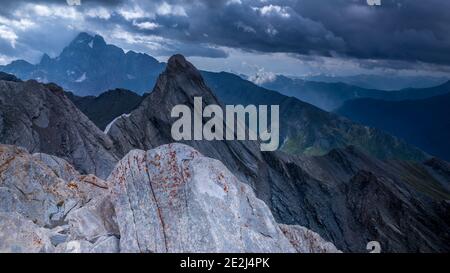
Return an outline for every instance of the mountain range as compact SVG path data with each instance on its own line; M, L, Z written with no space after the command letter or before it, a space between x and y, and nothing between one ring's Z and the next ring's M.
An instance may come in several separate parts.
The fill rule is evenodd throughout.
M428 160L424 163L415 163L403 161L381 161L366 155L354 147L333 150L329 153L321 157L289 156L283 153L261 153L257 144L250 141L184 141L206 156L220 160L237 178L247 183L255 190L257 197L264 201L271 209L276 220L281 223L303 225L317 232L327 240L333 241L339 249L350 251L364 251L364 246L370 238L380 240L385 248L390 251L405 251L413 249L420 251L429 251L441 248L446 236L442 229L446 226L442 219L447 212L446 201L448 197L448 163L435 159ZM120 156L134 149L148 150L171 142L170 127L173 120L170 116L170 109L176 104L185 104L192 107L193 96L201 96L206 104L222 104L206 85L201 74L181 56L174 56L169 60L166 70L160 76L154 89L137 108L128 115L115 120L111 125L108 134ZM397 229L402 229L403 235L398 234ZM424 219L431 224L423 225ZM410 215L405 218L397 215ZM433 240L430 236L436 236Z
M327 111L332 111L337 109L349 100L361 98L369 98L395 101L400 100L411 100L422 99L440 95L450 93L450 80L436 86L424 88L410 88L394 91L387 91L372 89L368 89L340 82L335 83L307 81L300 79L294 79L279 75L274 80L263 83L262 86L272 90L276 90L282 94L288 96L295 97L303 101L307 102Z
M448 77L412 75L410 76L401 76L403 75L393 74L384 74L380 75L372 74L364 74L345 76L316 75L312 76L306 76L300 77L304 80L318 82L339 83L339 82L368 89L375 89L388 91L392 91L410 88L427 88L440 85L448 81Z
M338 251L364 252L369 241L379 241L384 252L448 252L450 244L449 226L450 167L447 162L430 157L421 151L381 131L359 125L296 99L260 87L233 74L200 72L180 54L170 58L150 94L141 97L124 90L113 90L104 95L85 99L69 94L55 84L40 83L34 80L22 81L9 75L3 75L0 81L0 143L9 145L0 145L0 195L0 231L0 249L69 252L171 252L188 251L197 252L220 251L293 252L307 249L311 252ZM174 144L169 131L174 120L169 114L174 105L185 104L192 108L193 96L201 96L205 104L279 104L284 138L283 152L260 152L258 143L253 141L184 141ZM28 238L33 232L41 238L39 245L32 244ZM114 108L118 99L127 101L123 107ZM117 111L107 116L108 107ZM84 114L76 105L85 105ZM99 130L108 121L108 130ZM11 226L22 227L11 233ZM91 121L97 116L96 125Z
M236 75L224 72L217 73L201 71L206 83L225 104L277 104L282 105L281 122L281 149L292 154L323 155L335 148L343 148L350 144L372 155L382 159L393 158L411 160L423 160L428 156L400 139L394 138L380 130L359 126L333 114L329 114L301 101L302 97L306 102L321 101L317 105L327 108L333 108L323 106L329 102L335 106L355 97L379 97L399 100L405 97L417 99L448 91L448 83L438 87L390 92L375 90L369 90L344 84L311 82L290 79L280 76L272 82L274 89L289 96L300 97L300 101L280 95L276 92L258 86ZM53 59L45 56L39 65L24 65L24 61L16 61L0 69L11 72L20 78L26 79L33 78L44 82L53 81L67 90L71 90L73 94L67 95L84 114L103 131L111 121L123 114L127 114L139 105L146 93L151 91L157 76L166 65L145 54L140 54L130 51L126 53L121 49L113 45L108 45L101 36L80 33L62 52L58 57ZM308 94L318 97L313 99L297 94ZM77 71L73 77L63 71ZM295 89L295 92L284 92L285 88ZM82 82L75 79L84 75L88 70ZM299 83L302 91L297 93ZM126 88L143 95L137 95ZM126 75L134 75L131 79ZM112 91L104 93L108 88ZM41 77L43 72L46 77ZM87 96L84 94L96 94Z
M97 96L108 90L119 88L131 90L141 95L151 91L159 74L164 70L165 64L146 54L129 51L125 53L121 48L106 43L103 37L82 32L66 47L62 51L59 56L52 58L45 53L38 64L31 64L23 60L17 60L5 66L0 66L0 70L25 80L35 79L41 82L53 82L78 96ZM342 82L337 82L326 77L320 78L311 78L307 80L290 78L278 74L273 80L262 83L262 87L279 92L284 95L295 97L329 112L341 106L345 101L357 98L370 98L390 100L421 99L450 92L450 82L445 82L445 78L434 78L422 81L414 86L424 86L420 84L429 83L424 87L415 89L411 88L391 92L372 88L367 88L367 84L360 84L359 82L387 82L374 76L370 77L364 81L364 77L360 76L353 81L342 79ZM427 87L432 83L436 83L436 87ZM410 78L403 81L415 83ZM397 82L401 82L400 76ZM419 81L420 77L414 80Z
M365 125L381 129L391 134L399 137L431 154L446 160L450 160L450 148L449 144L450 136L450 93L447 94L419 100L390 101L371 99L357 99L346 102L343 106L336 110L337 113Z
M45 53L39 63L34 65L22 60L15 61L5 66L0 66L0 70L15 75L20 78L25 80L30 79L35 79L41 82L53 82L57 83L65 89L74 92L75 94L84 96L91 95L97 95L109 89L122 88L133 90L138 93L142 93L151 89L159 73L164 69L165 65L147 54L137 53L133 51L124 52L121 48L106 43L102 36L96 35L94 36L83 32L78 35L68 46L64 48L58 57L52 58Z

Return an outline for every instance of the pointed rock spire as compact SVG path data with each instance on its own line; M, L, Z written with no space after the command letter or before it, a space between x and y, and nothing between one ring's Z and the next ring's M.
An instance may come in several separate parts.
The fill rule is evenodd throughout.
M176 55L171 56L168 61L166 72L173 73L188 73L199 74L198 70L189 62L186 60L184 56L180 54L176 54Z

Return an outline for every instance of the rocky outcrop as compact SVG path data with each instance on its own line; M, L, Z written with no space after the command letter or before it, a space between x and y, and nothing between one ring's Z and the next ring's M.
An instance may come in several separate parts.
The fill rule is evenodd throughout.
M261 200L257 199L249 186L240 182L219 161L205 157L191 147L179 144L171 144L149 151L134 150L119 162L107 182L93 176L81 176L64 160L44 154L31 155L21 148L0 145L0 221L0 252L69 252L73 253L106 252L318 252L337 252L336 248L316 235L300 227L278 226L269 209Z
M104 179L111 171L118 159L115 155L111 140L106 136L82 113L76 107L64 94L62 89L53 84L45 85L32 80L26 82L8 81L0 81L0 143L21 146L32 152L40 152L55 155L66 160L74 165L76 169L86 174L95 174Z
M114 186L114 194L116 202L116 212L121 235L121 250L127 252L294 252L294 248L282 234L268 208L262 201L257 199L249 186L241 183L219 161L204 157L192 148L180 144L173 145L169 144L146 152L138 150L131 151L118 165L109 179Z

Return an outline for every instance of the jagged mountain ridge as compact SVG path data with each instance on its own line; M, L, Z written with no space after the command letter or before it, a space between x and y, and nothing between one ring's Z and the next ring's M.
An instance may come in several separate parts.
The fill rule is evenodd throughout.
M449 237L447 231L449 224L447 220L449 192L443 185L448 184L449 177L442 175L448 163L434 164L435 169L419 163L395 162L384 162L368 156L354 148L347 150L337 149L322 157L303 157L289 156L283 153L260 152L256 142L219 141L183 141L207 156L220 160L236 177L252 186L258 197L268 204L277 221L282 223L303 225L317 232L325 238L335 243L338 248L348 251L364 251L368 241L379 240L386 251L442 251L448 248ZM138 108L129 115L118 119L113 123L108 133L122 155L135 148L145 150L172 142L170 131L171 124L170 111L174 105L181 104L192 106L193 96L202 96L205 104L221 104L204 82L200 73L179 54L170 58L166 71L161 74L153 92L145 98ZM424 226L423 222L434 223ZM385 219L379 215L389 215ZM404 218L398 215L410 215ZM403 230L400 235L398 228ZM373 198L366 198L372 194Z
M22 60L15 61L8 65L0 67L0 70L14 75L24 80L33 79L43 82L54 82L61 86L65 89L73 92L77 95L99 95L102 91L118 88L130 89L140 93L147 91L153 86L158 74L164 69L164 65L149 55L131 51L125 52L120 48L113 45L106 44L103 37L82 32L66 47L63 50L59 56L55 58L50 58L46 53L42 58L39 64L34 65Z

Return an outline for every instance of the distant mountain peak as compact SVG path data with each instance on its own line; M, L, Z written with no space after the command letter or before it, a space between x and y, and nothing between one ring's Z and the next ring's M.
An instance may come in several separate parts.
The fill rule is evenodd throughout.
M106 46L107 46L107 44L103 37L97 34L93 35L89 34L85 32L81 32L74 38L68 47L71 48L79 48L81 45L83 48L87 46L91 48L102 48Z
M86 32L80 32L74 39L72 42L73 43L78 43L89 42L94 39L94 36Z
M51 63L51 57L46 53L45 52L41 58L40 63L42 65L46 65Z

